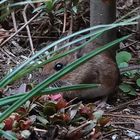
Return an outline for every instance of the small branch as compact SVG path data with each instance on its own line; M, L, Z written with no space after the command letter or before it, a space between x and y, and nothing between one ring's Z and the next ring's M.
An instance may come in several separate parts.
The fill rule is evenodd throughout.
M124 68L120 68L120 72L121 74L127 71L134 70L140 70L140 65L134 65L130 66Z
M102 137L102 140L113 135L114 134L118 133L116 132L120 133L120 130L118 129L114 129L116 130L112 130L106 134Z
M131 125L134 125L134 122L114 122L110 124L117 125L129 125L127 124Z
M15 15L15 12L12 12L11 15L12 18L15 31L16 33L17 31L17 27Z
M43 36L32 36L32 38L39 39L57 39L57 37L53 37ZM28 38L28 36L24 35L15 35L16 37L23 38ZM1 37L6 38L4 37L9 37L11 35L4 35Z
M67 16L66 3L64 2L65 7L64 8L64 15L63 28L62 33L65 33L66 27L66 20Z
M124 103L119 105L116 107L108 111L109 112L118 111L116 110L122 109L129 105L129 104L133 104L132 103L137 101L140 100L140 97L139 97L135 99Z
M90 125L91 121L88 121L83 124L72 130L68 132L67 137L71 137L70 136L74 134L72 133L75 133L81 130L83 130L83 128L89 125Z
M19 29L18 30L17 32L16 32L8 38L2 43L1 42L0 47L2 47L4 45L11 39L16 35L22 30L31 22L41 13L41 11L39 12L35 15L25 24Z
M10 60L17 65L18 64L20 63L15 60L17 58L13 55L12 55L13 57L10 56L11 54L8 50L5 49L4 51L1 47L0 50L0 51L8 57L8 60ZM12 58L14 57L14 59Z
M109 113L111 114L108 113L106 113L102 116L108 116L120 118L125 118L136 119L140 119L140 116L134 115L127 115L121 114L123 115L119 114L115 114Z
M124 45L124 47L120 48L120 50L125 49L136 44L137 43L139 42L137 41L133 41L133 42L127 45Z
M26 28L29 39L30 44L31 48L32 54L34 54L34 48L32 39L29 26L27 23L28 22L27 19L26 12L28 5L26 5L22 13L23 15L24 20L25 24L27 24Z
M72 34L73 30L73 13L71 12L70 27L69 30L69 34ZM72 2L70 0L70 5L72 9Z
M140 134L140 131L139 131L125 127L112 125L114 128L119 129L128 130L134 132L138 134Z

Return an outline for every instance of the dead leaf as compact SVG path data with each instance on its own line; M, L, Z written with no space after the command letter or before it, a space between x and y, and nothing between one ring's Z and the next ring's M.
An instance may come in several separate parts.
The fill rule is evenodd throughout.
M23 121L25 120L22 120L19 122L21 130L25 130L29 129L32 124L32 120L28 119L30 120Z
M56 106L57 110L59 110L66 107L68 103L67 103L65 99L61 98L57 103Z
M56 113L56 103L52 102L47 102L49 103L46 103L43 109L43 113L46 115L50 116Z

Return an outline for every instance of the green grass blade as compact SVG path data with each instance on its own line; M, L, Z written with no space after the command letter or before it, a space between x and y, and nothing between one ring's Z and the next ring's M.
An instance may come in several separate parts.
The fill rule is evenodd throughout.
M10 3L10 7L20 6L28 4L33 4L37 3L46 2L46 0L33 0L35 1L27 0L29 1L24 1L18 2L11 4Z
M2 0L0 3L1 4L2 4L8 1L9 0Z
M0 130L0 136L2 136L8 140L19 140L14 136L10 134L10 133L3 130Z
M56 88L48 88L42 91L35 96L47 95L55 93L70 91L77 90L82 90L87 89L96 88L100 85L98 84L79 84L77 85L67 86ZM26 94L30 94L28 93L18 93L20 94L13 95L6 97L0 99L0 106L8 105L16 101L22 97Z
M124 19L129 16L133 13L139 10L140 10L140 7L138 7L134 9L123 16L115 21L115 23L122 21ZM139 18L139 17L138 16L138 18Z

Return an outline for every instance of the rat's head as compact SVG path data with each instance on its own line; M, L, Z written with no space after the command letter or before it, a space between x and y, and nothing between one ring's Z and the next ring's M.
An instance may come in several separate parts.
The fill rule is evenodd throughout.
M48 75L48 76L55 73L59 71L75 60L77 59L76 55L75 54L71 54L69 55L68 55L62 58L56 60L45 65L43 69L43 74Z
M66 66L70 64L85 54L83 50L84 49L80 49L76 51L70 54L69 54L64 57L49 63L48 64L44 66L43 70L42 74L43 72L43 77L47 77L46 78L51 75L61 70L66 67ZM83 68L83 66L82 68L81 66L77 68L71 72L62 77L61 79L56 82L58 83L59 81L62 85L62 83L67 84L71 84L69 85L75 84L79 84L80 82L80 77L83 77L84 74L83 73L85 70L87 66ZM63 53L69 50L70 49L72 48L68 48L68 49L62 51L61 53Z

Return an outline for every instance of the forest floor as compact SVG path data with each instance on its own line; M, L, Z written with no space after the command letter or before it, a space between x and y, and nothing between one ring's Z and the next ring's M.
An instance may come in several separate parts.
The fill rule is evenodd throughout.
M121 76L120 77L120 85L123 83L127 83L131 89L131 91L126 92L119 89L116 94L109 98L109 99L103 108L101 103L97 108L96 103L86 103L80 102L76 103L73 101L67 102L62 98L58 100L61 96L50 96L49 99L41 98L35 98L29 101L16 112L13 116L18 116L18 123L13 127L13 122L10 117L5 120L5 131L9 130L15 133L19 139L24 140L26 134L28 140L57 140L61 139L74 140L94 140L98 139L109 140L140 140L140 89L139 84L136 84L136 79L140 79L140 64L139 66L140 58L140 27L135 25L127 27L120 27L118 30L118 37L132 33L133 36L120 44L120 48L117 50L118 52L125 51L131 53L132 57L129 63L129 67L126 69L120 69ZM33 53L38 51L47 45L63 36L65 36L63 32L67 32L70 28L70 17L68 13L67 18L67 22L63 25L63 14L55 16L51 20L51 16L47 15L41 16L32 20L29 25L30 25L29 31L25 28L19 32L20 28L26 24L26 17L29 21L35 14L31 13L35 6L29 6L26 8L17 10L0 22L0 79L2 79L6 73L10 72L15 67L32 56ZM40 82L41 70L29 74L12 85L10 85L2 92L7 96L13 94L11 93L25 92ZM77 31L89 27L89 2L86 0L80 5L82 6L80 14L74 15L72 31ZM139 0L117 0L117 18L119 18L133 10L139 7L140 3ZM140 14L140 12L136 11L128 17L132 17ZM55 8L58 10L61 6L61 4ZM6 139L1 137L0 140L4 140Z

